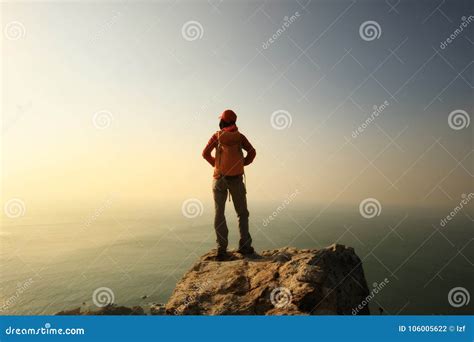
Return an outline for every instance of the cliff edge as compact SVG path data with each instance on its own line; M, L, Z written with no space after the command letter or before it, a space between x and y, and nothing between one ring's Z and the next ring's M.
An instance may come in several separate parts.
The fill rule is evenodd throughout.
M369 293L361 261L352 248L336 244L320 250L299 249L287 247L275 250L264 251L257 257L244 257L236 253L229 253L229 261L216 261L212 253L204 254L178 283L166 306L166 314L171 315L334 315L350 315ZM365 307L358 311L359 314L369 314L369 309Z
M287 247L274 250L264 251L259 255L246 257L234 252L229 252L229 258L225 261L216 261L215 252L210 252L202 256L182 278L177 284L167 304L154 304L149 309L150 314L157 315L331 315L370 314L368 307L360 305L369 294L361 260L351 247L335 244L320 250L299 249ZM112 303L102 309L84 311L80 308L59 312L58 315L141 315L146 314L142 307L127 308Z

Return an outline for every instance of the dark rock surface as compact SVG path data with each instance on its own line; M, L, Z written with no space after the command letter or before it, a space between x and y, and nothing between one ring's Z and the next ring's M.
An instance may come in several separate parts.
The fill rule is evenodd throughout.
M123 306L109 305L104 307L93 310L88 309L83 311L80 307L70 310L66 310L56 313L56 315L145 315L143 308L139 306L135 306L131 308Z

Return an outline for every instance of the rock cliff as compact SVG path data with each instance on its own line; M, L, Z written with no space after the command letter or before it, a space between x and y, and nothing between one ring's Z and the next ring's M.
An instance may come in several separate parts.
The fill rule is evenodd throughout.
M336 244L320 250L299 249L287 247L275 250L264 251L259 255L248 257L230 251L228 260L224 261L215 260L214 251L203 255L179 281L166 305L156 304L148 309L151 315L332 315L351 315L358 306L357 314L369 314L369 308L359 306L369 294L361 261L352 248ZM136 315L144 314L144 310L140 307L129 308L112 305L95 311L81 312L80 308L61 312L57 314L120 315Z
M360 259L351 248L340 245L333 245L324 249L316 250L285 248L262 252L260 256L251 258L242 256L232 252L228 261L216 261L211 253L202 256L178 283L166 306L166 313L170 315L330 315L340 314L348 315L362 302L369 293ZM358 314L369 314L368 308L364 307Z

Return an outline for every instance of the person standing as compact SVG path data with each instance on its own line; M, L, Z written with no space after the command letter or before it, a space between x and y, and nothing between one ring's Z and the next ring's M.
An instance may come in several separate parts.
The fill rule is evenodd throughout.
M244 167L252 163L256 155L256 151L248 140L238 129L236 125L237 116L234 111L227 109L219 116L220 121L219 124L220 130L213 134L201 154L214 169L213 180L213 193L215 208L214 228L216 233L217 251L216 257L220 260L225 259L227 255L228 239L228 229L225 216L225 204L229 194L232 199L238 218L240 236L238 252L244 255L251 255L255 252L252 246L252 240L249 230L249 212L247 207L246 188L244 181ZM211 153L215 148L215 158ZM244 157L244 149L246 154Z

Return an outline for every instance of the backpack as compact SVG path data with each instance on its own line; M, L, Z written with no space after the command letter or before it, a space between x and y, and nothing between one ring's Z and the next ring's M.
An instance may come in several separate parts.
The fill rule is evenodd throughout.
M226 131L217 131L217 140L218 142L216 151L215 174L222 176L235 176L244 174L244 157L242 149L242 142L241 135L239 131L230 132Z

